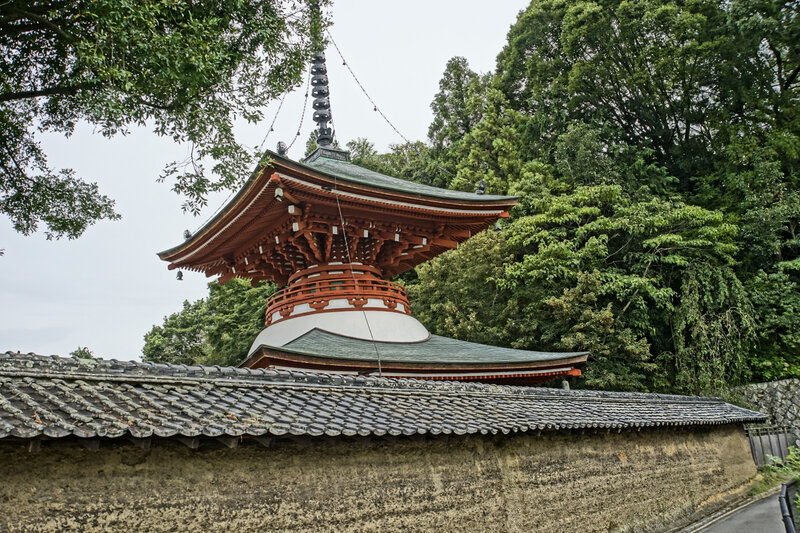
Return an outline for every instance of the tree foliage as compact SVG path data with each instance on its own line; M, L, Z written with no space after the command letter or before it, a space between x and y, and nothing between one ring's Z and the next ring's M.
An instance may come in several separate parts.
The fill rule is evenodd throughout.
M164 318L163 325L156 325L144 336L143 359L147 361L178 364L236 365L244 360L253 341L264 326L267 299L275 290L275 285L263 281L253 288L246 280L235 278L224 284L214 282L209 284L209 297L190 303L184 302L182 310Z
M208 192L239 185L257 156L235 141L232 122L239 117L251 122L260 120L264 105L298 83L312 46L310 36L313 26L318 32L323 21L311 17L305 1L277 0L242 2L235 0L170 0L121 2L116 0L42 1L11 0L0 4L0 211L9 217L17 231L28 235L44 222L48 237L76 237L97 219L116 218L112 200L100 194L95 184L85 182L68 169L52 170L36 137L37 130L71 134L79 121L86 121L105 137L126 133L131 125L149 125L160 136L192 146L188 160L171 163L160 178L173 180L173 190L185 196L184 209L195 212L205 205Z
M436 332L493 344L506 344L521 348L593 352L586 370L586 384L593 387L646 390L706 390L740 378L748 373L743 354L754 340L752 314L746 293L733 271L736 227L724 222L721 214L679 202L662 200L632 201L616 185L579 186L568 193L537 199L529 213L516 219L500 233L488 232L418 269L420 282L410 291L418 317Z
M80 346L70 353L70 356L80 359L93 359L94 355L92 351L87 347L80 347Z
M724 3L701 0L686 3L667 0L584 2L534 0L512 27L492 80L474 95L486 110L464 135L451 143L450 156L458 150L458 177L450 184L469 191L468 185L484 178L492 192L518 194L521 199L493 254L484 255L504 272L478 283L488 295L500 290L500 310L459 287L475 283L471 243L418 269L420 287L410 289L420 316L433 330L455 335L470 331L493 332L484 341L535 348L592 350L583 383L587 386L654 390L711 391L748 379L762 380L796 376L800 355L800 296L798 164L800 160L798 40L800 29L797 4L740 0ZM431 309L446 309L448 314L436 320Z

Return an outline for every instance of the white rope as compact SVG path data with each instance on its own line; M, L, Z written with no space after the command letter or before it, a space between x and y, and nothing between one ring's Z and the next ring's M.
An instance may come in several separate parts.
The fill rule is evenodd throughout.
M357 292L359 292L358 287L358 283L355 276L347 237L347 233L338 195L337 182L335 175L334 178L334 186L333 191L335 195L338 211L340 218L345 249L346 252L351 275ZM382 367L380 354L366 312L362 307L361 311L365 321L376 355L378 367L378 373L379 377L382 377Z

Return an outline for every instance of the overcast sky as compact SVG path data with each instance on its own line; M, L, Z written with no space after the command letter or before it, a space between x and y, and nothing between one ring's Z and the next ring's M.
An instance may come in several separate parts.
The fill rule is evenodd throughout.
M185 158L186 149L141 127L125 137L106 139L81 125L70 139L50 134L41 138L53 168L72 167L80 177L98 182L102 192L114 198L122 221L98 223L77 240L46 241L42 233L25 238L14 232L7 218L0 218L0 247L6 251L0 260L0 350L66 355L79 346L86 346L101 358L140 359L144 334L170 314L179 310L183 301L206 297L208 279L202 274L186 272L181 283L154 254L182 242L183 229L196 230L226 199L227 193L212 198L208 207L198 218L181 213L181 198L171 192L169 184L155 182L164 164ZM410 140L425 140L431 117L430 105L448 58L464 55L476 72L492 71L511 24L528 2L521 0L478 1L474 0L406 0L402 1L340 0L334 2L332 35L356 75L379 106L400 131ZM403 140L376 114L331 47L327 51L332 106L337 138L343 143L357 137L368 137L380 151ZM298 130L304 96L303 88L288 96L265 146L272 150L280 139L290 144ZM266 112L266 124L238 128L239 140L252 147L261 144L278 102L274 102ZM308 134L314 125L309 104L299 138L288 155L295 159L302 158Z

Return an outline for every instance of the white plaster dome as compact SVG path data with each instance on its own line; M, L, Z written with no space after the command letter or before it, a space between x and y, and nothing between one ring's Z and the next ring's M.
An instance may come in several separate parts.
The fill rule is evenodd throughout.
M383 342L410 343L426 341L431 335L420 322L411 316L403 313L377 310L360 310L344 309L339 311L309 314L285 319L266 327L256 338L249 351L250 355L262 345L276 347L285 345L314 329L318 329L346 337Z

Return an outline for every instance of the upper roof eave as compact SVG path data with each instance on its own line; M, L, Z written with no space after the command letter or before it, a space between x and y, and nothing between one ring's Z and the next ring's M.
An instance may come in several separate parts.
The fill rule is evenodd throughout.
M278 172L288 170L314 175L323 179L327 179L362 188L366 187L372 190L421 198L429 198L444 202L474 203L475 205L488 204L509 208L515 204L519 197L515 196L481 195L437 188L385 175L349 163L344 163L360 169L373 176L379 176L383 183L366 183L362 180L355 180L339 173L332 174L311 166L288 159L268 150L266 154L234 197L226 203L224 207L189 238L182 243L157 253L160 259L165 260L198 240L211 228L228 214L230 210L261 178L269 167ZM429 191L440 195L423 194L419 191ZM413 184L414 191L408 191L408 184Z

